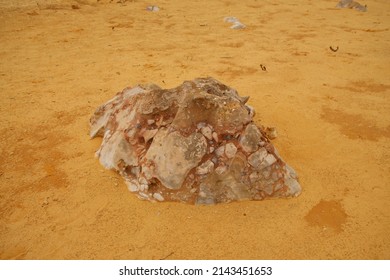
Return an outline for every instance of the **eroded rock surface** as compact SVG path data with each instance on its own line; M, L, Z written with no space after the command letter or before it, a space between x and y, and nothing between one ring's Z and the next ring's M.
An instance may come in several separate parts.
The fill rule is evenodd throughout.
M195 204L210 204L240 200L261 200L268 197L279 197L298 196L301 190L295 171L285 163L267 137L263 127L257 125L253 122L254 110L246 104L248 97L240 97L236 91L212 78L200 78L192 81L187 81L174 89L162 89L155 85L140 85L133 88L127 88L96 110L90 121L91 125L90 137L103 136L103 142L96 154L104 167L117 170L124 178L130 191L136 193L140 198L153 201L178 201Z

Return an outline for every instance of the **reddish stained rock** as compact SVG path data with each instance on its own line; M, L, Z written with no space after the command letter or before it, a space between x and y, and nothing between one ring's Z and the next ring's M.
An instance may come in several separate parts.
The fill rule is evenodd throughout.
M90 137L103 136L103 142L96 154L103 166L109 169L115 169L123 176L130 191L135 193L142 199L153 201L177 201L194 204L210 204L242 200L261 200L268 197L286 197L299 195L301 190L295 171L282 160L261 126L257 126L253 121L254 110L246 104L248 97L240 97L236 91L212 78L198 78L171 89L162 89L155 85L139 85L133 88L126 88L96 110L90 121L91 126Z

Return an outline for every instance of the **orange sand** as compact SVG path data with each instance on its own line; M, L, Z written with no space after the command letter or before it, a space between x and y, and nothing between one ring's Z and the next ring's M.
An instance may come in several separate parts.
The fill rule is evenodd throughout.
M390 29L390 2L386 0L360 0L368 6L368 13L334 8L338 1L328 0L309 1L268 0L216 1L126 1L122 4L108 1L39 1L39 8L32 0L0 1L0 259L350 259L390 259ZM299 198L235 203L212 206L194 206L177 203L152 203L140 200L128 191L121 177L112 171L104 170L94 155L102 140L88 138L88 120L94 109L125 87L142 83L153 82L167 88L179 85L182 81L203 76L211 76L238 90L241 95L251 97L249 102L257 111L256 122L268 126L277 126L279 136L273 141L282 156L299 174L303 192ZM243 30L233 30L222 19L227 16L235 16L248 27ZM159 6L160 12L149 12L144 9L151 4ZM340 49L336 52L330 51L330 46Z

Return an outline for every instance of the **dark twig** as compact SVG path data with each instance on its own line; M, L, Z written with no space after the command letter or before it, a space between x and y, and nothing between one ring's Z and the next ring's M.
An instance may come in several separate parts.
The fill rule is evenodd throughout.
M339 47L338 46L335 48L334 48L331 46L329 47L331 51L336 52L338 51Z
M169 257L175 253L173 252L171 252L171 253L164 257L159 260L164 260L168 258Z

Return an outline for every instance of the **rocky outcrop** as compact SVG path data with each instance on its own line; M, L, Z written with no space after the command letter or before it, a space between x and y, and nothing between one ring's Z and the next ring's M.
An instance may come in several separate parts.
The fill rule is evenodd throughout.
M236 91L212 78L200 78L192 81L187 81L174 89L162 89L155 85L140 85L133 88L127 88L96 110L90 121L91 125L90 137L103 136L103 142L96 154L104 167L117 170L124 178L130 191L136 193L140 198L153 201L177 201L195 204L210 204L240 200L261 200L268 197L280 197L297 196L301 190L295 171L283 161L265 133L264 129L253 122L254 110L246 104L248 97L240 97Z

